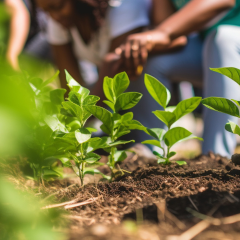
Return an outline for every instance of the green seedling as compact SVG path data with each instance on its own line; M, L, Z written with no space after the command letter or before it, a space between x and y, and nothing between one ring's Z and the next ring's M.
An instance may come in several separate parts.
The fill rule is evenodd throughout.
M101 157L97 154L93 152L98 149L107 147L107 138L100 138L96 137L92 138L92 134L97 129L85 127L85 123L92 114L87 110L87 107L94 107L100 98L93 95L89 95L90 91L86 88L83 87L73 79L66 70L66 76L68 85L71 91L69 93L67 101L62 102L61 113L69 120L65 122L67 131L58 132L58 136L56 138L58 151L63 152L66 159L75 161L72 165L73 169L80 179L82 186L85 174L101 174L103 178L109 178L103 174L98 170L92 167L100 165L99 161Z
M232 116L240 118L239 108L240 106L240 101L233 99L228 99L220 97L209 97L202 100L202 104L212 110L228 114ZM224 75L228 77L234 81L239 85L240 85L240 70L236 68L232 67L226 67L222 68L210 68L211 70L219 73ZM231 121L229 121L225 126L225 130L232 133L236 134L240 136L240 128L238 125Z
M142 94L135 92L124 92L128 87L130 83L127 73L123 72L118 74L114 78L104 77L103 87L104 93L107 99L107 100L102 101L110 108L112 112L109 111L104 108L97 106L88 106L87 110L102 122L101 129L109 136L108 141L108 146L105 150L110 153L107 163L111 170L113 178L118 170L115 167L116 163L123 161L126 157L126 151L118 151L117 148L118 145L126 144L130 142L134 142L133 140L127 141L121 140L117 140L121 137L131 132L130 131L135 129L140 130L145 130L145 128L142 124L135 120L133 120L133 113L129 112L122 115L120 113L121 110L127 110L133 107L141 100Z
M177 106L173 107L169 107L168 105L171 98L171 94L167 88L155 78L151 76L146 74L144 79L146 88L155 101L161 106L162 106L164 110L157 110L153 112L156 117L163 122L167 126L167 130L159 128L152 128L147 130L147 133L155 139L147 140L141 143L145 144L150 144L158 147L162 149L163 153L153 152L158 159L158 163L166 164L170 164L170 158L174 156L177 152L170 151L173 145L179 142L195 138L201 140L203 139L195 136L191 132L186 129L182 127L172 127L173 124L182 117L197 108L201 101L201 97L194 97L181 101ZM183 161L177 161L177 163L181 165L186 163ZM162 144L163 141L167 148L166 150Z
M25 137L25 152L31 167L32 167L34 175L34 179L40 182L44 183L43 180L46 180L62 176L62 175L57 166L57 162L59 159L58 153L55 147L55 139L56 131L66 131L65 125L61 123L58 118L61 106L66 90L62 89L57 89L53 90L49 85L58 76L59 72L58 71L55 75L46 81L39 78L29 78L27 75L26 77L29 83L31 91L31 105L32 121L29 122L28 131Z

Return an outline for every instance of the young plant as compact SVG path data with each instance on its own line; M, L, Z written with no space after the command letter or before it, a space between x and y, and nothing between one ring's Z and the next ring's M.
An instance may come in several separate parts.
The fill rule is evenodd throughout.
M228 99L220 97L209 97L202 100L202 104L212 110L224 113L240 118L240 114L239 109L240 105L240 101L233 99ZM234 81L239 85L240 85L240 70L236 68L232 67L226 67L222 68L210 68L211 70L219 73L224 75L228 77ZM240 136L240 128L238 125L231 121L230 121L225 125L225 129L230 132L236 134Z
M93 152L98 149L107 147L107 138L97 138L99 137L92 138L92 133L97 129L85 127L85 124L88 118L92 115L87 109L87 107L94 107L100 98L93 95L89 95L90 91L86 88L83 87L74 80L66 70L66 77L68 85L71 91L69 93L67 101L62 102L61 113L66 117L65 121L66 127L69 131L62 132L58 132L58 136L56 138L58 151L65 153L64 157L69 160L73 160L75 164L72 164L73 169L80 179L82 186L85 174L101 174L105 178L109 178L98 170L90 166L102 165L98 162L101 157L97 154Z
M107 141L108 145L105 150L110 153L107 163L111 170L112 174L112 179L117 171L115 167L116 163L123 161L126 157L126 151L118 151L116 146L135 141L133 140L125 141L123 140L117 140L121 137L131 132L131 130L137 129L138 130L145 130L146 128L139 122L133 119L133 112L128 112L122 115L120 113L121 110L127 110L133 107L141 100L142 94L135 92L124 92L128 87L130 83L127 73L123 72L118 74L114 78L104 77L103 87L104 93L107 99L107 100L102 101L113 111L111 112L101 107L97 106L87 106L87 110L102 122L101 128L109 137Z
M155 139L147 140L141 143L145 144L150 144L159 147L164 152L161 154L156 152L152 152L158 157L158 163L170 164L170 158L174 156L177 152L170 151L173 145L176 143L190 139L196 138L202 140L201 138L194 136L191 132L186 129L182 127L172 127L173 124L182 117L197 108L201 101L201 97L194 97L181 101L177 106L173 107L168 107L168 104L171 98L171 95L168 89L159 81L155 78L147 74L146 74L144 79L146 88L155 101L161 106L163 107L163 110L157 110L153 112L156 117L167 125L167 130L159 128L154 128L148 129L147 133ZM177 161L178 164L185 164L185 161ZM162 144L163 141L167 148L166 150Z
M27 76L25 76L29 84L31 92L29 102L31 102L31 108L32 118L28 126L28 131L25 137L25 153L31 166L33 170L34 175L34 179L38 181L43 183L44 178L45 180L61 176L59 170L56 165L59 158L58 153L54 147L53 148L54 142L55 131L66 131L65 126L61 123L57 117L59 113L60 109L61 103L64 99L64 95L67 90L62 89L58 89L52 90L52 88L48 86L58 75L58 71L55 75L46 81L39 78L30 78Z

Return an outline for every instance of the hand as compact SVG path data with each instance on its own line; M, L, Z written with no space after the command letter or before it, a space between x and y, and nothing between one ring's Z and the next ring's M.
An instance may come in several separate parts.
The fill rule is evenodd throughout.
M148 54L151 52L163 50L167 49L171 43L171 41L168 35L158 30L154 30L141 33L133 34L128 37L125 44L121 45L120 47L115 49L115 53L122 57L125 69L129 75L134 76L135 74L135 77L141 74L143 67L147 60Z

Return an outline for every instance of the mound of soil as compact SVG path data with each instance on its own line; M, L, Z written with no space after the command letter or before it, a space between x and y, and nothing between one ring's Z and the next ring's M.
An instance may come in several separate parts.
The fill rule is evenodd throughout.
M174 163L169 166L157 165L155 160L141 159L136 159L135 163L124 162L120 167L133 173L120 176L111 183L105 182L101 182L94 184L88 184L82 188L77 185L63 189L56 194L58 201L73 201L80 204L78 207L74 207L69 210L70 214L66 217L69 219L69 235L71 240L82 239L105 239L109 240L116 239L166 239L170 240L177 239L185 240L190 239L240 239L240 218L238 214L235 218L225 219L226 218L240 213L240 167L236 165L228 159L210 153L208 156L202 155L192 160L188 160L186 165L180 166ZM138 163L141 167L137 167ZM191 228L195 226L195 230Z

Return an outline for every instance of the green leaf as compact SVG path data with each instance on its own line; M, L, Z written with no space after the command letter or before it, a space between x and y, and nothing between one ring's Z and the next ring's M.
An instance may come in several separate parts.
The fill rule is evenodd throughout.
M101 130L105 133L109 135L111 135L111 130L108 128L109 127L104 124L103 123L100 127Z
M74 86L80 86L80 85L77 81L76 82L70 74L69 74L67 70L65 70L66 77L67 83L67 84L71 90L73 87Z
M175 120L175 115L174 113L158 110L157 110L153 112L156 117L157 117L163 122L170 128L170 127Z
M61 89L56 89L51 91L50 94L50 99L53 104L57 105L61 105L64 100L64 94L66 93L66 89L63 89L59 88Z
M87 96L89 95L90 91L86 88L82 87L78 82L74 80L72 76L66 71L68 70L65 70L66 77L67 81L68 84L67 84L72 91L79 93L82 97L83 99Z
M124 122L122 123L124 127L125 126L127 129L132 130L139 130L147 132L145 131L147 131L146 127L143 126L139 121L135 120L130 120L132 121Z
M166 134L164 136L164 141L166 145L170 148L176 143L185 138L189 137L192 133L186 129L181 127L177 127L173 128L166 132Z
M94 163L100 159L102 157L97 154L92 152L91 152L87 154L85 160L86 162L90 164Z
M130 81L127 74L125 73L127 72L122 72L114 76L113 81L113 87L114 93L116 98L115 99L127 89L130 83Z
M236 134L240 136L240 127L238 125L231 121L230 121L225 125L225 129L230 132Z
M47 80L43 82L42 87L42 88L53 82L58 76L60 72L58 69L57 71L52 77Z
M99 138L95 137L97 138L91 138L88 143L87 153L88 151L88 153L96 150L101 148L105 148L108 147L109 142L111 141L109 137L105 137Z
M222 68L210 68L210 70L220 73L228 77L234 81L239 85L240 85L240 70L236 68L232 67L224 67Z
M109 147L114 147L120 145L126 144L132 142L136 142L133 140L126 141L122 140L119 140L108 144Z
M111 110L115 111L114 105L115 104L107 100L104 100L103 103L105 103L108 107L109 105L110 109L113 109Z
M160 141L162 141L163 137L166 132L164 129L158 128L150 128L152 129L147 128L147 134L148 134L153 137Z
M228 114L233 116L240 117L239 115L239 111L236 105L231 101L227 99L218 97L210 97L206 98L201 101L203 105L209 108L209 109L224 113Z
M145 85L147 89L150 94L155 100L156 101L165 109L167 106L169 102L171 97L170 93L166 87L155 78L147 74L145 74L145 78L144 79Z
M86 97L83 102L83 106L90 105L94 105L101 99L97 96L93 95L90 95Z
M240 107L240 101L239 101L232 99L230 100L237 104L238 107Z
M180 142L189 140L193 139L197 139L201 141L203 141L203 139L194 135L192 135L190 136L185 138L179 141Z
M170 107L166 107L165 110L165 111L172 112L176 109L176 106L168 106Z
M133 107L139 102L142 97L142 95L141 93L133 92L126 92L128 93L123 93L117 97L117 99L115 105L115 111L118 112L121 110L125 110L129 109Z
M63 115L77 117L81 122L81 117L80 119L81 114L81 110L80 106L79 106L76 104L72 102L64 102L62 103L63 107L61 110L61 112Z
M88 141L91 137L91 133L85 128L80 128L80 129L75 131L75 136L79 144L81 144Z
M127 158L127 155L125 151L116 151L114 155L114 159L115 163L120 162L121 162Z
M186 165L188 164L184 161L177 161L175 162L179 165Z
M151 139L152 140L146 140L141 143L144 144L148 144L156 146L162 148L161 145L160 141Z
M57 161L58 161L58 157L57 159L54 155L54 157L48 157L43 160L42 163L43 166L50 166Z
M66 132L67 130L64 125L64 124L61 123L57 117L55 117L48 115L49 116L45 116L44 120L47 125L51 128L53 132L58 130L59 131Z
M172 151L174 152L169 152L167 156L168 159L169 157L169 159L175 155L176 155L176 152Z
M131 112L127 112L129 113L124 113L126 114L122 115L121 120L122 122L131 121L133 118L133 113Z
M160 158L164 158L162 157L164 156L159 153L155 151L153 151L153 154L156 156Z
M157 164L166 164L167 163L167 159L163 158L158 158L157 162L159 163Z
M93 115L101 121L102 121L107 130L110 132L112 131L113 124L112 121L112 114L107 110L101 107L97 106L86 106L86 110L87 110Z
M62 176L63 175L59 172L55 170L51 169L44 169L43 172L44 178L55 177L53 178L58 177Z
M115 97L113 87L113 79L108 77L105 77L103 83L103 90L106 97L110 102L114 103L115 101Z
M202 98L200 97L193 97L188 99L187 99L180 102L176 107L176 109L172 112L174 113L176 117L175 122L183 116L191 112L197 108L200 103Z
M89 127L86 128L90 133L97 132L97 129Z
M72 132L80 128L81 128L81 124L79 120L75 119L70 122L66 124L65 122L65 124L68 130Z
M94 169L86 168L84 172L84 176L86 174L94 175L95 174L99 174L104 178L108 180L112 179L110 178L112 177L108 176L105 175L97 169Z

